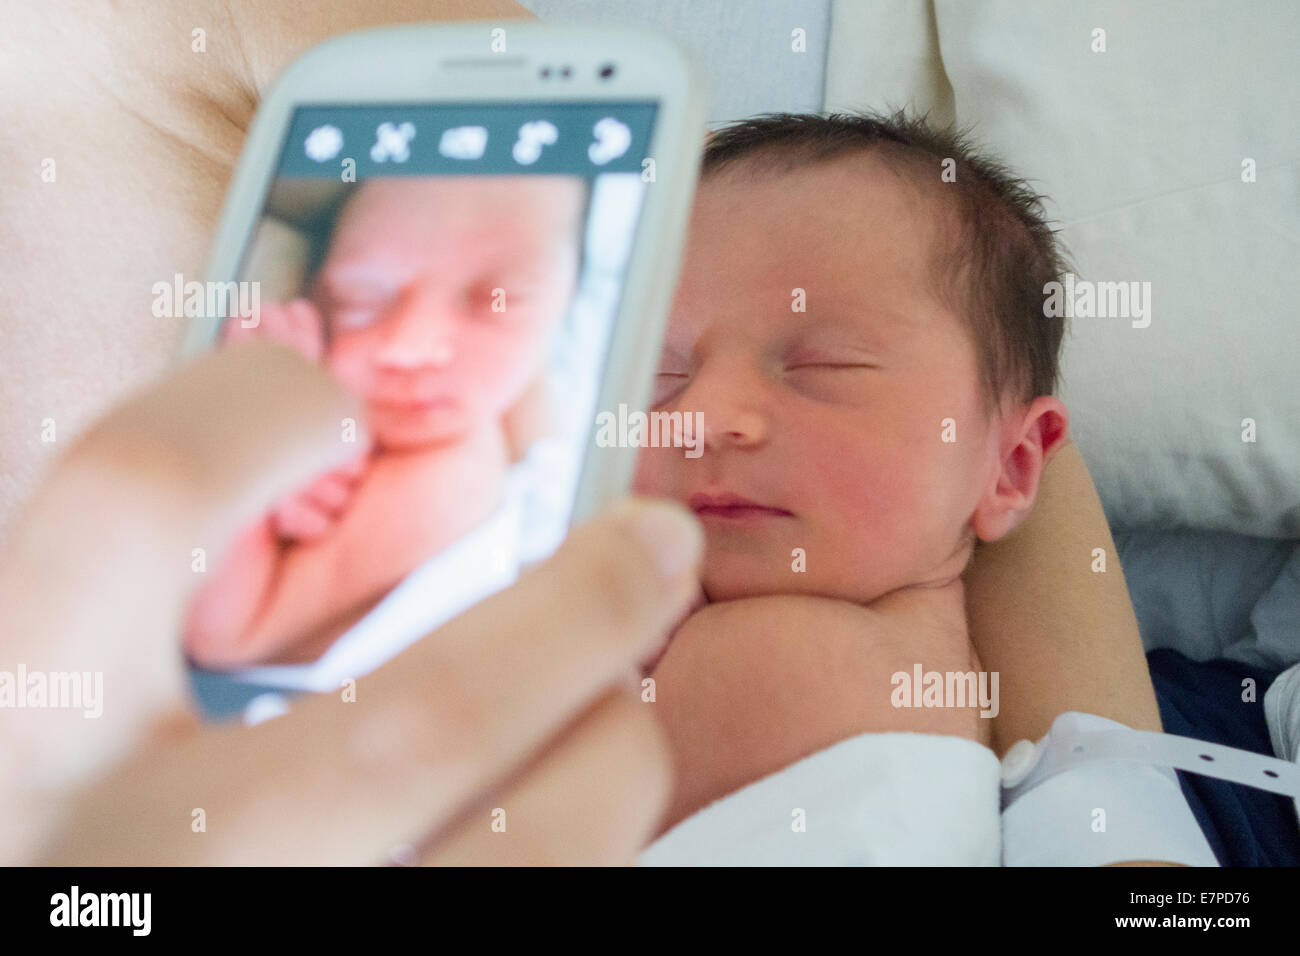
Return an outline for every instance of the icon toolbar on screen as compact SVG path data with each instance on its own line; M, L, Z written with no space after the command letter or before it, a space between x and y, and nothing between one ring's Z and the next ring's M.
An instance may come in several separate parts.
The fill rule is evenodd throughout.
M439 153L448 158L460 160L475 160L481 158L485 150L489 132L484 126L461 126L447 129L443 132L439 144Z
M390 160L396 163L403 163L410 157L409 143L415 136L415 125L409 122L398 124L386 122L379 125L376 131L376 141L370 152L370 159L378 164Z
M519 165L529 165L537 161L540 157L544 146L554 144L558 139L558 130L553 123L543 120L524 123L519 129L517 139L512 149L512 156Z
M335 126L326 124L315 128L307 137L304 144L305 154L315 162L325 162L337 156L343 146L343 133Z
M593 164L603 165L622 156L627 152L632 140L632 133L626 124L612 117L605 117L595 124L592 131L595 141L588 147L588 157Z

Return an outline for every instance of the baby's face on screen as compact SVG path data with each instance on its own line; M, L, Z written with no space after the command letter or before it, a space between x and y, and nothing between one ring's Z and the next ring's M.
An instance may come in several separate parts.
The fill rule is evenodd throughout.
M702 413L706 439L702 457L686 458L680 449L644 449L638 464L636 491L676 499L693 508L707 531L704 589L712 601L769 593L813 593L865 603L901 586L927 583L959 573L966 560L969 522L979 500L998 475L997 435L982 408L976 352L962 321L938 302L931 254L942 227L935 204L886 169L859 160L826 162L780 175L725 171L701 183L655 388L655 410ZM947 418L955 422L956 442L942 441ZM795 549L802 549L805 571L799 572Z
M340 213L327 257L315 280L314 293L328 331L328 362L336 376L367 402L371 430L380 446L403 447L455 439L499 416L517 400L544 366L547 340L567 311L578 261L578 236L585 185L575 176L460 177L376 179L363 185Z

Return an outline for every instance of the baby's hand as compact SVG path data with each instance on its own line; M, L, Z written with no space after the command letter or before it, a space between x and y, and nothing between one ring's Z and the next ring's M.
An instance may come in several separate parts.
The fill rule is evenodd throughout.
M308 543L320 540L335 526L353 499L369 461L368 449L346 466L324 475L302 490L283 500L271 511L271 528L280 539L293 542Z
M319 362L324 355L324 338L323 321L317 309L309 300L300 298L284 304L269 304L261 307L258 322L254 327L245 328L240 320L231 319L222 331L222 343L231 344L256 339L268 339L293 348L310 361Z
M279 539L306 544L319 540L334 526L349 504L368 460L368 450L363 452L348 466L320 477L307 487L281 501L270 513L270 528ZM258 323L246 329L239 321L230 321L223 331L223 343L230 344L255 339L268 339L293 348L310 361L319 362L324 354L323 322L317 308L308 299L301 298L282 304L269 304L261 308Z

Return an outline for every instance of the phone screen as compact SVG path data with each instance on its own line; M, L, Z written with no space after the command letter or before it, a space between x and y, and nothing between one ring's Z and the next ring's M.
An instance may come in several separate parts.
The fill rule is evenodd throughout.
M566 533L594 420L600 382L647 183L642 177L656 113L655 102L304 106L297 108L239 268L237 302L218 334L220 349L263 338L290 346L328 369L365 409L368 429L340 420L338 439L353 451L346 465L306 483L241 532L219 567L208 567L182 629L200 704L211 718L242 714L251 723L284 707L286 691L337 691L482 598L512 583L524 568L552 553Z

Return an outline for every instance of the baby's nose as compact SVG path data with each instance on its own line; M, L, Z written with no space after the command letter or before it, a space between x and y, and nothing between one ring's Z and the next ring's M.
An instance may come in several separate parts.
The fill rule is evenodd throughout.
M418 367L443 367L450 364L455 356L455 342L456 320L445 311L430 303L413 300L400 302L385 319L384 326L385 335L378 357L382 363L391 367L407 368Z
M727 447L747 447L761 444L766 440L769 426L761 377L747 367L735 365L700 370L685 391L681 393L674 406L685 414L700 413L705 449L715 450Z
M711 417L707 411L703 415L704 429L704 440L707 448L716 448L727 446L743 447L761 443L765 433L765 424L762 416L751 410L733 409L726 411L715 409Z

